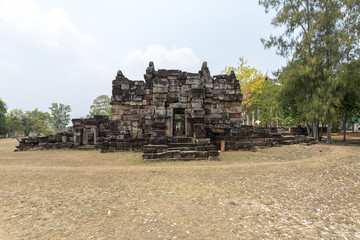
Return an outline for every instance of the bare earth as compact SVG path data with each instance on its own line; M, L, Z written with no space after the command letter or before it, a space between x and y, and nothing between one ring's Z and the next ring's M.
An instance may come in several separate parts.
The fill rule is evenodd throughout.
M220 239L360 239L360 144L336 145L331 146L320 144L312 146L296 145L264 149L253 152L223 152L218 161L143 163L140 153L131 152L102 154L97 151L41 151L13 152L16 140L0 140L0 239Z

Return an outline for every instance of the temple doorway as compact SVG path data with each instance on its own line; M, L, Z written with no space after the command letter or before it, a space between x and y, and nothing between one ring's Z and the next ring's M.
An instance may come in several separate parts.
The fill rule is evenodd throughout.
M173 122L173 130L174 136L185 136L185 109L174 109Z

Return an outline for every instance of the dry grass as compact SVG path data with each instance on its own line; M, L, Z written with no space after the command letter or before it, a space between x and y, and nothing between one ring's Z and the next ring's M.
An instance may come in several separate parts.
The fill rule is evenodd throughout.
M17 141L0 139L0 239L216 239L360 239L360 145L338 146L317 145L313 146L297 145L258 150L257 152L230 152L222 153L219 161L143 163L140 153L116 153L102 154L96 151L42 151L12 152Z

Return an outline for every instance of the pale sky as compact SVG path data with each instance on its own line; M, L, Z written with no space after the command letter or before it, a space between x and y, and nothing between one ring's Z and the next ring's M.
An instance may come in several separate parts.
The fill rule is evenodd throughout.
M149 61L154 61L155 69L178 69L190 72L198 72L203 61L207 61L211 74L219 74L227 66L236 66L241 55L247 60L249 65L269 74L285 65L286 60L275 54L275 49L265 50L259 38L267 38L278 30L273 28L270 23L272 15L266 15L263 8L257 4L257 0L225 0L219 1L189 0L52 0L0 0L0 98L7 103L8 110L16 108L27 110L39 109L46 112L53 102L68 104L72 109L72 118L85 117L94 98L103 94L111 95L111 85L118 69L127 77L134 80L142 80Z

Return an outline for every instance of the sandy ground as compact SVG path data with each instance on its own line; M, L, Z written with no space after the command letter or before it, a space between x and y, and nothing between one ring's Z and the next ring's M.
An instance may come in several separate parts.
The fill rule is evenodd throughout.
M143 163L140 153L129 152L102 154L96 151L39 151L13 152L15 140L0 140L0 239L360 239L360 148L359 139L353 139L352 143L331 145L318 144L313 146L295 145L264 149L253 152L226 152L221 154L219 161Z

